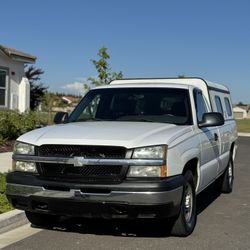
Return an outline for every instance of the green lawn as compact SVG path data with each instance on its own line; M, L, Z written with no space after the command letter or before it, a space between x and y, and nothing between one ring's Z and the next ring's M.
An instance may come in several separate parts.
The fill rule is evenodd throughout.
M242 120L236 120L238 131L239 132L241 132L250 133L250 119L244 119Z
M7 175L5 174L0 173L0 214L11 210L13 209L10 204L9 204L7 199L5 195L6 185L5 176Z

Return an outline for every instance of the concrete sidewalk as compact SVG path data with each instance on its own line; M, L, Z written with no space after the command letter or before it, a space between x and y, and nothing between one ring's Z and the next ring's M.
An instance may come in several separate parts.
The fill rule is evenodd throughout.
M4 153L0 153L0 172L2 172L2 173L10 171L12 167L12 152L8 152Z
M239 132L238 135L238 136L249 137L250 137L250 133L243 133Z

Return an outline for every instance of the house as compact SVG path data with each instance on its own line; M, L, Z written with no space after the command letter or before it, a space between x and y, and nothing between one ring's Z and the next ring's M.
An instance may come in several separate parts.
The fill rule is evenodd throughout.
M233 106L233 111L235 119L250 119L250 109L249 105L238 105L234 107Z
M76 107L79 102L81 98L82 97L72 96L57 96L57 100L52 109L54 112L58 112L62 111L71 113L70 112Z
M61 100L67 104L71 104L72 102L71 98L64 96L60 99L63 99Z
M75 107L79 102L81 98L82 97L76 96L62 96L61 98L63 102L71 106Z
M5 109L18 110L19 112L23 112L29 109L30 103L30 87L28 79L25 77L24 68L24 64L32 64L36 62L36 57L27 53L10 48L0 45L0 109Z

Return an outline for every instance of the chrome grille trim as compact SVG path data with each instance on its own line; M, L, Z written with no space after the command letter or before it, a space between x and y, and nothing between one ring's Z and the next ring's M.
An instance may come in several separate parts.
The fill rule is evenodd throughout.
M65 164L69 164L74 166L95 165L117 165L136 166L134 165L141 166L158 166L165 165L167 161L160 159L109 159L97 158L91 159L93 158L75 157L44 157L40 156L22 155L13 155L13 159L16 161L34 162L41 163L52 163Z

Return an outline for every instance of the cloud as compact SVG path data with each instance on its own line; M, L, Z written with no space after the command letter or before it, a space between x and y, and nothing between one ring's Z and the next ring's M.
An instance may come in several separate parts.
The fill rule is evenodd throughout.
M85 94L87 90L84 87L85 84L90 85L88 78L84 77L77 77L79 78L75 78L73 82L66 84L65 85L61 87L63 89L69 93L79 95L83 95Z
M78 92L83 93L84 89L84 83L76 81L75 82L64 85L62 88L65 89L73 91L78 91L76 92L80 93Z

